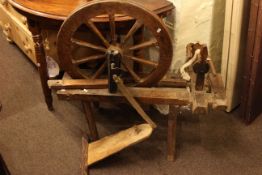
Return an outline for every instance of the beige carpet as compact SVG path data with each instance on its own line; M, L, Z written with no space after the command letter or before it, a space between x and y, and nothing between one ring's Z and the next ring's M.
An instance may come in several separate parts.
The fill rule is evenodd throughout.
M0 100L4 106L0 116L0 151L7 163L12 175L78 175L81 155L81 134L87 131L87 125L79 102L65 102L54 99L55 112L48 111L43 100L37 71L31 62L19 51L15 45L9 44L0 36ZM250 126L243 125L236 117L237 113L229 115L223 112L213 112L206 116L192 116L186 113L179 117L177 132L177 157L176 162L168 162L165 157L166 153L166 118L151 111L152 118L159 124L152 137L142 143L127 149L91 167L91 175L187 175L196 175L243 174L258 175L262 174L262 116ZM104 108L95 112L101 137L141 122L135 112L127 106L123 105L113 108Z

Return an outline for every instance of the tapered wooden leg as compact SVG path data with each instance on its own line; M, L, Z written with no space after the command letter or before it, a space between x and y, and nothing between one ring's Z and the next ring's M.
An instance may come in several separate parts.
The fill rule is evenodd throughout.
M97 129L95 119L93 114L92 103L90 102L82 101L83 106L85 115L87 120L88 125L90 133L90 137L92 141L98 140L99 138Z
M81 168L81 175L89 175L89 171L88 166L86 166L88 159L88 143L87 138L86 140L83 136L82 138L82 161L80 166Z
M37 64L39 72L42 88L44 95L46 104L47 104L49 110L53 110L52 98L51 89L49 89L47 82L49 78L47 69L47 65L46 60L44 48L43 41L41 34L41 29L38 23L34 21L29 19L28 22L29 26L29 30L31 31L35 45L34 47L36 56Z
M170 114L168 116L168 126L167 143L167 157L168 161L173 161L175 160L176 142L176 135L177 117L179 112L179 108L175 107L170 109Z

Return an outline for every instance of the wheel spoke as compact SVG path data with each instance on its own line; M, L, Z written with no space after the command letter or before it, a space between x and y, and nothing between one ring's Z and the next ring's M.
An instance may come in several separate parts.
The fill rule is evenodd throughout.
M147 48L153 46L157 44L157 40L155 39L150 39L149 41L145 41L145 42L132 46L126 49L131 51Z
M96 79L97 78L102 74L106 67L107 63L107 61L105 61L99 68L92 77L92 79Z
M140 28L143 24L141 21L137 20L136 21L127 34L124 38L123 40L123 44L125 44L132 35Z
M90 19L86 24L101 40L106 47L108 48L110 45L110 44L105 38L95 25Z
M142 58L135 57L128 55L123 56L125 57L132 60L136 62L138 62L142 64L145 64L151 66L155 68L158 66L158 63L152 61Z
M73 43L80 46L85 47L86 47L96 50L103 52L105 52L108 50L106 48L92 44L87 42L72 38L71 40L72 42Z
M106 57L106 55L104 54L102 55L94 55L82 58L77 60L73 60L73 64L77 65L85 63L91 61L102 59Z
M127 70L134 79L135 81L139 83L139 81L140 83L142 79L138 76L128 64L123 60L122 63Z
M116 31L115 18L115 14L109 14L110 29L110 33L112 42L114 45L116 42Z

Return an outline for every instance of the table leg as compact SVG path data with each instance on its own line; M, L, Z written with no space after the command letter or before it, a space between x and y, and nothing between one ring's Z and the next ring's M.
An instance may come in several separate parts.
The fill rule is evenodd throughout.
M29 30L31 31L33 39L35 44L34 47L36 56L37 64L39 72L42 88L44 94L46 105L47 103L48 108L50 111L53 110L52 98L51 89L49 89L47 82L49 78L48 76L46 59L42 36L41 33L41 29L39 25L36 21L30 19L28 20Z
M175 160L176 142L176 135L177 117L179 112L179 108L175 107L176 108L172 108L171 106L170 113L168 116L168 125L167 142L167 157L168 161L173 161Z
M99 139L98 133L95 120L94 117L94 113L92 108L92 104L93 103L89 102L82 101L82 106L83 104L84 111L88 125L90 133L91 140L94 141Z

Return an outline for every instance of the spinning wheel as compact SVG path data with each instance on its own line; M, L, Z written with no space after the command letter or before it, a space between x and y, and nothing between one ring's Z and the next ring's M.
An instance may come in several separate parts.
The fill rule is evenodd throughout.
M104 139L93 142L89 148L90 162L85 163L89 165L149 137L154 129L157 125L146 113L138 102L149 104L159 104L175 106L174 111L168 117L168 160L174 160L176 119L178 114L179 106L184 105L192 106L192 111L197 113L202 111L206 112L210 106L214 109L226 106L225 92L221 75L212 76L208 74L210 91L197 91L192 88L190 93L186 87L194 87L196 82L177 81L173 81L176 87L163 88L159 87L154 88L148 87L127 87L127 85L134 86L152 86L156 83L161 80L166 73L171 63L172 57L172 43L167 30L159 17L141 5L129 1L119 0L109 0L105 1L94 1L90 2L73 13L67 18L60 29L57 43L60 62L60 66L71 75L75 79L65 80L49 80L48 84L51 89L57 90L58 98L64 100L81 100L83 103L90 130L91 137L94 141L98 139L98 135L91 105L92 102L129 102L136 111L147 123L122 131L117 134L109 136ZM142 56L141 51L145 52L148 48L157 50L158 59L145 59L150 56ZM88 55L84 57L76 57L74 50L77 48L88 49ZM137 40L132 41L135 35L144 30L145 37L138 42ZM100 83L104 86L100 89L99 82L105 81L92 81L98 79L105 80L109 85L109 91L105 87L106 83ZM92 38L80 37L78 34L82 32L87 34L87 31L92 34ZM118 89L118 93L114 93L113 82ZM201 70L197 72L203 77L204 71Z
M151 86L161 80L168 70L172 60L172 43L167 30L159 17L151 11L146 9L139 4L129 1L117 0L108 0L106 1L93 1L82 7L70 15L63 24L59 32L58 39L58 54L60 61L60 66L74 78L99 79L108 79L107 74L110 68L109 54L117 54L119 59L119 67L121 75L125 82L129 82L134 86ZM77 47L93 50L94 54L79 58L75 57L72 49ZM87 31L92 32L92 37L96 37L99 42L95 42L91 40L77 38L77 31ZM136 43L132 42L132 38L138 30L142 29L146 31L147 35L140 43ZM137 52L149 53L148 49L154 49L157 56L154 60L144 58L150 56L137 56ZM140 65L138 70L136 65Z

